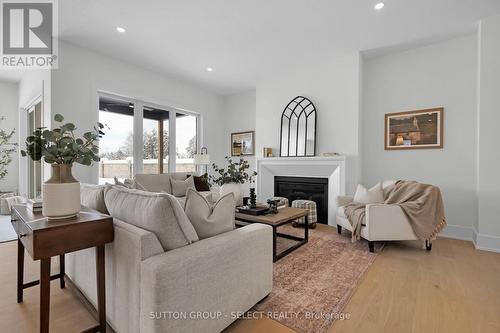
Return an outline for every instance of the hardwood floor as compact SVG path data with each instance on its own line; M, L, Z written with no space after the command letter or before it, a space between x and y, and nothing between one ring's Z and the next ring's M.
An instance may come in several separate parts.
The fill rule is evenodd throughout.
M389 242L364 277L344 311L350 314L350 320L336 321L330 332L494 332L500 332L500 254L475 250L470 242L442 238L436 241L431 253L423 251L419 242ZM38 332L38 312L39 288L35 287L25 290L24 303L16 304L16 242L0 243L0 261L2 265L0 272L0 331L14 332ZM94 324L96 320L70 289L61 290L57 281L53 281L51 287L51 332L78 332ZM265 332L288 333L295 332L271 319L240 320L232 324L226 331L232 333L250 333ZM26 256L25 281L38 278L39 264ZM55 273L58 265L54 263L51 267Z

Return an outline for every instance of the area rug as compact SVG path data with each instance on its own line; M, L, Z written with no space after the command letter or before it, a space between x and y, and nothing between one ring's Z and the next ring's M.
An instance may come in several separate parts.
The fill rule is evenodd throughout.
M348 318L349 314L342 313L343 309L348 302L361 278L376 258L378 252L382 250L384 244L377 244L375 253L369 253L366 240L351 243L351 235L348 231L339 236L334 228L327 232L325 226L314 230L310 230L308 243L278 261L274 265L273 290L266 299L254 307L254 311L259 311L298 332L304 333L315 332L327 332L335 320ZM287 225L279 231L299 235L303 234L303 229L297 229ZM278 249L290 245L288 240L280 239L278 243Z
M0 243L11 241L17 239L17 236L11 224L11 220L10 215L0 215Z

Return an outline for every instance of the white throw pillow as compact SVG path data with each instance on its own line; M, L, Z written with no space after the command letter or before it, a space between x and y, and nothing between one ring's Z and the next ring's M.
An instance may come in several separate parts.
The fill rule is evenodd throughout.
M172 191L172 194L177 197L182 197L186 196L187 190L190 189L195 189L194 179L193 176L189 176L186 180L179 180L172 178L170 178Z
M196 231L200 239L208 238L234 229L235 223L235 214L234 195L232 192L225 195L217 201L213 207L209 203L203 196L193 189L189 189L187 193L185 208L185 212Z
M356 192L353 199L354 202L365 204L369 204L384 203L384 193L380 182L373 187L367 190L363 185L359 184L358 185Z

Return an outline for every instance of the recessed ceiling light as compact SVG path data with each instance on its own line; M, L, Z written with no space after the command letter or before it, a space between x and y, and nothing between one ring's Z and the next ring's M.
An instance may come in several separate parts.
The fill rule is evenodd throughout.
M212 67L208 67L205 69L209 72L212 72L213 70L213 68Z
M382 10L380 9L384 8L385 4L382 2L378 2L380 3L377 3L374 7L375 10Z
M122 27L116 27L116 30L121 33L123 33L127 30Z

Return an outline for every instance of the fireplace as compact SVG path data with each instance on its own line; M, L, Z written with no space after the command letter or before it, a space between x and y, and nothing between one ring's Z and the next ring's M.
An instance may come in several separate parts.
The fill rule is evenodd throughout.
M328 224L328 178L306 177L274 176L274 195L287 198L291 204L293 200L310 200L316 202L318 221L318 223Z

